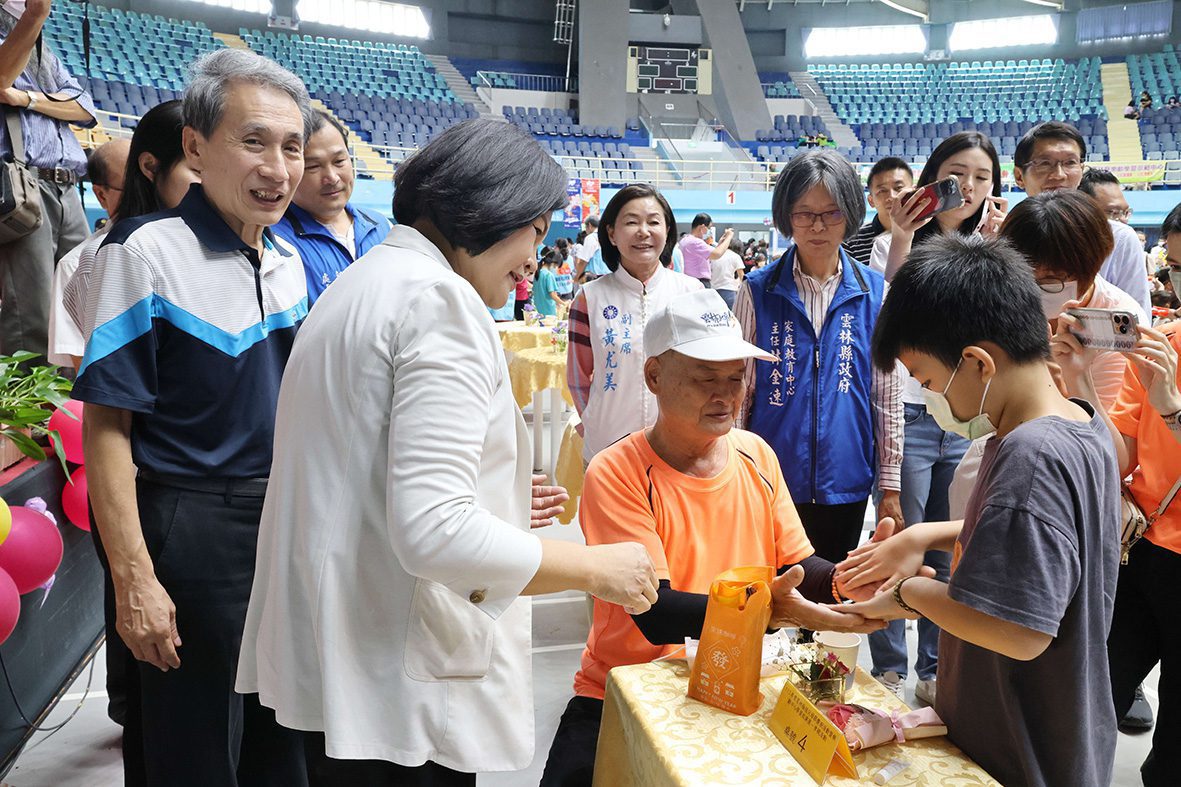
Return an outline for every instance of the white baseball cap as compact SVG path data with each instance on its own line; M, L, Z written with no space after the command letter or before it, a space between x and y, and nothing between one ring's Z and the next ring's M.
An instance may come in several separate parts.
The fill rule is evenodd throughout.
M702 289L677 296L663 309L650 318L644 331L644 346L647 357L657 357L670 349L694 359L713 362L738 360L752 358L769 361L775 360L775 356L742 339L740 326L718 293L710 289Z

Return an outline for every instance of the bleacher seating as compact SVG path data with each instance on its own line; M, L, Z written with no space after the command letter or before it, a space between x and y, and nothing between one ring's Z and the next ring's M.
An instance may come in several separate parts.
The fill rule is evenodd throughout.
M647 145L648 141L637 118L633 124L630 119L625 129L602 126L582 126L577 121L577 114L574 110L564 109L505 106L503 113L507 121L533 134L544 148L556 157L565 157L563 163L580 177L601 176L605 184L614 185L642 181L643 163L635 158L631 150L632 145ZM592 173L597 169L603 173Z
M1181 63L1172 44L1166 44L1162 52L1139 55L1130 55L1126 57L1131 89L1130 98L1134 97L1139 107L1139 98L1143 90L1147 91L1153 100L1155 109L1163 107L1171 96L1181 96Z
M378 147L415 148L422 146L440 131L479 114L469 106L460 102L445 103L348 93L334 91L317 95L335 114L368 142Z
M333 92L366 94L378 97L447 103L459 102L444 80L416 46L390 43L280 34L269 31L263 33L242 29L239 35L251 48L289 68L302 78L313 95Z
M910 159L924 159L946 136L966 130L977 130L989 136L1002 158L1012 158L1020 137L1036 123L1032 120L984 121L961 120L953 123L899 123L893 124L871 123L853 127L862 145L861 151L853 154L864 161L875 161L879 158L892 155ZM1073 121L1087 142L1089 159L1095 161L1106 160L1109 154L1106 121L1096 118L1084 118Z
M748 141L743 144L755 159L764 162L786 162L804 148L799 147L799 140L809 135L828 134L828 130L818 116L775 115L773 119L773 128L766 130L757 130L755 142Z
M1181 159L1181 109L1161 109L1143 110L1139 121L1141 141L1144 155L1146 160L1172 160Z
M962 120L1018 122L1054 119L1077 121L1085 117L1105 117L1098 59L1083 58L1076 62L1044 59L924 64L813 64L807 68L821 86L837 114L849 124L874 124L954 123Z
M799 90L792 80L789 74L782 72L759 72L759 78L766 98L800 98Z
M91 66L88 73L82 45L82 6L71 3L57 3L43 29L45 35L71 74L116 82L176 90L183 90L187 64L201 54L224 46L203 23L183 21L96 5L91 6Z
M91 7L91 68L87 70L81 32L83 16L81 6L70 3L57 3L44 27L45 38L70 72L86 84L101 111L137 117L159 102L178 97L184 86L187 64L201 54L224 46L204 24L178 20L95 5ZM128 117L109 120L115 124L134 129L135 119Z

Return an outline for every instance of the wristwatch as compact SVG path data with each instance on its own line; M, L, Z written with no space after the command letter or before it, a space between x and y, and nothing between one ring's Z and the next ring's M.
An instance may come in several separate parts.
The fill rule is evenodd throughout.
M25 108L30 111L34 110L39 100L36 96L33 91L25 90L26 94L28 98L28 103Z

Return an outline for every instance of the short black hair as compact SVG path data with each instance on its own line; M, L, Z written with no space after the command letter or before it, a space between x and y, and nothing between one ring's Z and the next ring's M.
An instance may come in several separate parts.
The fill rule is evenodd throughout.
M1087 148L1085 140L1077 128L1070 124L1055 120L1040 123L1032 127L1022 137L1016 147L1014 155L1014 167L1023 169L1028 165L1037 142L1045 140L1061 140L1074 142L1079 148L1081 160L1086 160Z
M1108 170L1099 168L1087 168L1084 172L1080 181L1079 190L1091 196L1095 196L1096 186L1103 185L1109 185L1122 186L1117 176Z
M410 226L422 218L431 222L451 244L476 256L541 216L547 216L567 205L567 172L527 133L512 125L490 118L478 118L458 123L440 134L398 166L395 176L393 206L396 222Z
M791 221L791 215L796 205L810 189L818 185L824 186L843 215L845 224L844 239L848 241L860 228L866 213L865 196L859 178L848 161L835 151L827 149L815 149L795 156L784 168L778 177L771 201L772 218L777 229L786 237L791 237L794 231Z
M900 169L904 170L910 174L912 179L914 174L912 169L906 161L898 157L889 156L882 159L875 163L868 174L867 185L871 191L872 190L874 178L881 174Z
M1089 286L1114 247L1113 234L1106 216L1095 200L1079 191L1062 189L1045 192L1022 201L1009 212L1001 228L1001 234L1036 269L1062 274L1070 280Z
M1181 233L1181 203L1177 204L1166 217L1161 226L1161 237L1164 238L1169 235L1177 233Z
M607 228L614 226L620 213L626 204L634 200L652 197L658 202L664 215L666 226L666 234L665 243L660 255L660 261L666 266L671 263L671 255L676 242L677 227L674 213L666 199L652 184L629 184L614 195L603 212L598 231L600 247L604 262L610 271L618 270L621 258L618 248L610 241Z
M906 262L897 273L878 316L873 339L873 361L882 371L892 371L901 352L912 351L931 355L951 369L958 365L964 348L985 341L996 344L1016 363L1021 364L1049 358L1049 343L1039 289L1030 266L1006 241L949 234L936 236L913 248Z
M693 219L691 223L691 229L695 229L700 226L711 226L713 222L712 217L707 213L702 212L697 214Z
M322 110L315 110L312 115L311 129L308 138L310 139L311 135L317 133L326 125L330 125L339 132L344 142L347 146L349 139L349 131L335 116Z

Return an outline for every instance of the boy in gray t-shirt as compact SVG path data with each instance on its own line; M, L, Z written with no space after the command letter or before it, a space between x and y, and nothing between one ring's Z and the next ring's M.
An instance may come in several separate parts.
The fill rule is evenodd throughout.
M1048 341L1038 288L1028 265L1006 245L974 238L936 238L913 252L894 280L878 321L874 344L875 363L887 370L899 359L925 387L928 410L944 429L975 439L992 433L964 521L917 524L882 542L859 547L838 569L847 590L866 585L883 590L870 601L840 608L872 619L926 616L942 629L936 708L956 745L1005 785L1109 785L1115 754L1115 721L1106 653L1119 561L1119 482L1117 462L1107 425L1089 406L1062 397L1047 367ZM952 550L952 577L947 584L920 573L925 550Z

